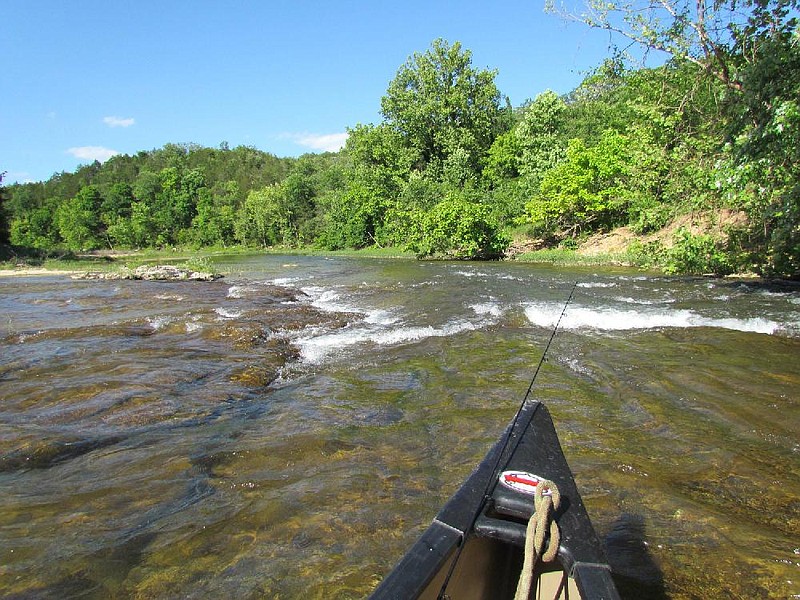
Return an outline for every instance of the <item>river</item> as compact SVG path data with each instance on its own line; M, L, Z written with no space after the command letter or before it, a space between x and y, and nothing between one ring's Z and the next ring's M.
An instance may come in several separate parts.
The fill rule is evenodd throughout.
M209 283L72 280L60 275L0 279L0 595L11 598L361 598L370 592L495 441L517 409L571 289L575 292L532 391L547 406L624 598L799 598L800 582L800 288L743 281L665 278L622 269L562 269L511 263L464 263L301 256L253 256L219 260L227 278Z

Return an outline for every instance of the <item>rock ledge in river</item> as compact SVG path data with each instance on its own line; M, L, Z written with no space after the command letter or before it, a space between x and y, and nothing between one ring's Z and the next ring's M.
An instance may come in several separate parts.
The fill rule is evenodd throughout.
M222 275L208 272L200 272L189 269L177 267L170 265L156 265L154 266L141 266L134 269L126 268L117 272L89 272L73 276L73 279L92 279L115 280L125 279L130 280L167 281L212 281L223 277Z

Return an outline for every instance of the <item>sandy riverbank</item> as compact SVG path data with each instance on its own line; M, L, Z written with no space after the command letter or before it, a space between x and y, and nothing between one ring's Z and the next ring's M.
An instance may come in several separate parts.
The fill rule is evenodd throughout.
M17 269L0 269L0 278L7 277L43 276L44 275L63 275L67 276L82 272L83 271L65 270L58 270L43 268L19 268Z

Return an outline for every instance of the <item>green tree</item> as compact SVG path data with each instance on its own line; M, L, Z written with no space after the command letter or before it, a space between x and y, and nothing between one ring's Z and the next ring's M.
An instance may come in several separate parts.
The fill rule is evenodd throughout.
M36 184L17 184L3 188L5 197L4 207L9 219L9 223L31 211L44 205L48 199L45 195L45 185L41 183Z
M735 205L744 209L750 217L747 245L751 256L751 266L768 275L800 278L800 32L796 27L794 33L778 30L771 32L754 32L753 45L757 45L761 58L744 66L741 71L742 93L728 99L727 113L732 115L730 154L727 172L720 177L726 192L734 199Z
M157 228L152 206L148 200L144 199L132 202L130 218L126 219L122 217L117 218L109 227L108 231L109 235L115 242L124 247L141 248L154 246L157 241Z
M655 50L684 61L689 61L733 90L742 90L738 69L741 60L748 60L742 51L747 44L741 44L752 33L754 19L763 24L786 19L788 13L798 8L797 0L640 0L628 0L613 2L602 0L586 0L586 11L579 15L556 6L555 0L547 0L545 10L621 35L646 50Z
M706 121L729 124L726 139L718 138L718 146L727 141L728 160L719 160L718 188L728 196L728 203L746 210L750 221L748 230L738 238L754 269L773 275L800 277L800 202L798 189L797 128L800 114L798 76L800 36L798 29L799 0L678 0L609 2L589 0L587 12L580 16L564 14L593 26L615 32L633 41L646 51L656 49L674 57L678 63L695 64L698 76L718 81L725 91L715 97L716 113L705 115ZM684 104L697 104L697 98L688 92L684 97ZM706 173L693 172L690 177L706 178ZM546 5L551 12L557 10L552 0Z
M415 53L399 70L381 101L382 112L387 124L400 134L405 145L416 153L418 160L417 169L429 171L435 179L443 176L449 160L451 172L460 169L466 163L474 174L479 173L480 162L505 124L504 112L500 105L501 96L494 82L497 72L472 68L472 55L457 42L452 45L438 38L424 54Z
M184 224L183 221L189 209L185 204L185 197L181 193L181 175L178 166L170 166L162 169L158 174L160 186L152 207L152 216L155 227L156 239L150 242L154 245L163 246L174 243L177 231ZM177 162L176 156L170 155L169 162Z
M478 259L497 258L502 256L510 241L493 217L489 208L458 197L452 197L439 203L429 211L413 210L407 214L406 237L405 249L413 252L420 258L437 255L458 259Z
M361 182L355 181L350 183L345 191L327 195L324 199L325 216L321 232L317 242L321 247L333 250L349 248L360 248L375 244L380 245L384 240L384 227L387 209L387 203Z
M664 271L668 274L686 274L701 275L705 274L726 275L733 271L728 255L722 249L719 240L707 234L700 234L694 235L684 228L680 228L674 235L674 245L664 253Z
M222 184L217 184L213 190L203 189L198 197L197 213L192 221L191 230L191 238L194 243L201 246L212 245L219 245L226 246L235 242L235 231L236 208L238 193L238 185L232 180Z
M301 245L313 241L316 211L315 171L313 165L298 162L298 164L281 184L281 211L284 216L284 223L282 227L282 236L284 243L290 243L294 245Z
M360 125L348 130L348 137L344 152L352 163L350 177L365 184L376 194L384 198L396 196L418 158L414 151L406 147L400 133L386 124L376 125Z
M103 201L100 207L101 213L101 219L107 226L114 222L119 218L129 218L131 211L131 205L134 199L132 186L128 183L124 181L119 181L110 185L107 191L104 195Z
M197 243L198 228L193 225L200 206L206 213L199 222L209 225L208 239L231 238L231 223L249 191L283 181L297 160L292 158L281 159L251 147L223 148L204 148L194 144L167 144L162 148L130 155L118 155L102 164L97 162L79 167L74 173L57 173L45 182L15 185L5 188L8 220L14 239L25 240L28 247L51 248L61 242L57 224L50 225L62 204L69 204L84 187L94 186L103 198L98 212L100 223L97 229L106 242L122 246L143 247L182 243ZM230 181L236 181L232 197L218 191ZM320 169L332 159L320 158ZM50 211L50 219L44 219L45 209ZM313 223L315 215L307 221Z
M81 189L75 197L60 205L56 214L56 221L60 235L69 249L74 250L88 250L98 248L103 245L103 231L101 230L100 209L103 199L96 187L91 185Z
M16 246L41 250L48 250L57 245L60 240L56 225L53 221L54 208L40 207L26 212L25 214L12 220L10 226L10 243Z
M564 161L545 173L537 196L527 204L528 220L543 232L556 233L561 236L594 230L618 224L623 216L631 195L629 183L630 148L626 137L613 131L607 131L596 146L588 147L579 139L570 140Z
M236 238L243 244L267 247L286 242L291 242L291 216L287 210L284 190L279 183L259 190L254 190L249 193L241 210L238 215L235 227Z
M488 151L484 160L483 177L490 187L501 186L505 181L519 178L523 148L515 129L501 134L497 137Z
M537 96L525 110L521 121L514 130L521 153L519 161L519 170L522 175L532 178L534 182L538 182L547 170L552 168L564 158L566 147L566 141L563 137L563 121L566 110L566 105L563 99L554 92L549 90Z

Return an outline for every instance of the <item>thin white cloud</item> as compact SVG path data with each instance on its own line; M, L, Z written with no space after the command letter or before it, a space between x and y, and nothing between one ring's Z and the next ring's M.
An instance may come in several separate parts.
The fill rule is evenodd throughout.
M345 133L321 134L310 134L306 133L300 134L287 134L287 137L299 145L309 148L313 150L328 152L335 152L341 149L345 144L349 134Z
M67 153L68 153L77 158L83 160L104 162L113 156L114 156L120 153L115 150L99 146L84 146L82 147L74 147L67 149Z
M103 118L103 122L110 127L121 127L126 128L131 126L135 124L135 118L123 118L115 116L107 116Z

